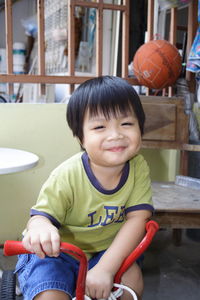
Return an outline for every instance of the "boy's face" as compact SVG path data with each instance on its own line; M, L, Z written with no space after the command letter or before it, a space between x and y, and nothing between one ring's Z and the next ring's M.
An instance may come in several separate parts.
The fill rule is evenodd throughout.
M118 113L117 116L111 115L109 119L106 119L102 112L95 116L90 116L87 109L84 119L83 128L83 141L82 145L88 154L91 162L97 165L102 166L109 167L122 166L138 152L140 148L141 144L141 134L139 126L138 121L133 112L128 110L126 114Z

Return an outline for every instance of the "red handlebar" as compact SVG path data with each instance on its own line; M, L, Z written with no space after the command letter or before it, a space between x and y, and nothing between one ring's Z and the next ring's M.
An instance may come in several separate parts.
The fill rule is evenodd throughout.
M84 300L85 288L85 281L87 270L87 258L84 252L78 247L74 245L63 242L61 242L60 247L60 251L72 255L80 261L79 271L77 280L76 289L76 299L79 300ZM4 254L5 256L9 256L21 254L29 254L32 253L28 251L23 247L22 242L18 241L9 241L9 240L4 243Z
M138 246L133 251L124 261L115 276L114 281L116 283L120 283L121 277L123 274L135 260L139 258L142 253L147 249L151 242L155 234L159 230L159 225L154 221L149 221L146 225L146 231L147 231L145 236ZM78 275L76 289L76 300L84 300L85 288L85 281L87 270L87 259L85 253L78 247L74 245L63 242L61 242L60 247L60 251L75 256L80 262L79 272ZM9 256L21 254L32 253L25 249L20 241L6 241L4 244L4 255Z
M152 220L146 223L146 234L142 241L139 244L131 253L123 262L120 268L116 274L114 280L115 283L119 283L121 282L121 278L123 274L142 254L148 247L150 244L154 236L159 229L159 225L154 221Z

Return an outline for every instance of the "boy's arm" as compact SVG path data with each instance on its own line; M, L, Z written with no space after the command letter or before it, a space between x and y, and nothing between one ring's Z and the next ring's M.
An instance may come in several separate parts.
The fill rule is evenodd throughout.
M127 219L125 223L121 228L110 246L99 261L97 265L88 272L86 285L86 289L87 293L92 297L101 298L107 298L112 288L113 283L113 279L115 275L120 267L123 261L132 251L140 242L144 236L145 232L145 227L146 223L151 216L151 212L144 210L140 210L136 211L127 213ZM96 294L97 290L102 295Z
M22 241L24 246L27 250L36 254L41 258L45 258L45 255L52 256L58 256L60 251L60 238L58 230L51 222L48 218L38 215L34 215L36 216L31 217L27 224L26 233Z

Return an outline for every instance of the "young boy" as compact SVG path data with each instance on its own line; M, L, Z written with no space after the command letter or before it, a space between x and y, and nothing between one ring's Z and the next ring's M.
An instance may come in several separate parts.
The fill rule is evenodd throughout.
M37 203L31 210L31 217L28 223L23 241L24 248L38 255L21 255L16 267L22 291L26 300L36 299L61 300L70 299L74 294L78 268L78 262L70 256L59 252L60 241L71 243L81 248L87 255L89 259L89 269L86 280L86 294L92 298L108 298L113 285L113 279L122 262L138 244L144 236L146 223L152 214L151 185L149 175L149 169L143 157L137 153L140 149L145 117L140 100L133 87L124 80L117 77L104 76L89 80L79 86L70 98L67 108L67 118L68 124L80 144L83 151L75 155L63 163L54 170L42 188ZM134 263L122 277L122 282L134 290L141 298L143 289L143 281L141 271L137 263ZM129 295L125 292L121 299L130 299Z

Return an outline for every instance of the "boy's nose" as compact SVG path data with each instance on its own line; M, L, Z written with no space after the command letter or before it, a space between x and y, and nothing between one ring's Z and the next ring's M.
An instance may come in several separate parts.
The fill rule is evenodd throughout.
M110 130L108 137L108 139L122 139L123 137L122 133L118 130L116 129L112 129L114 130Z

